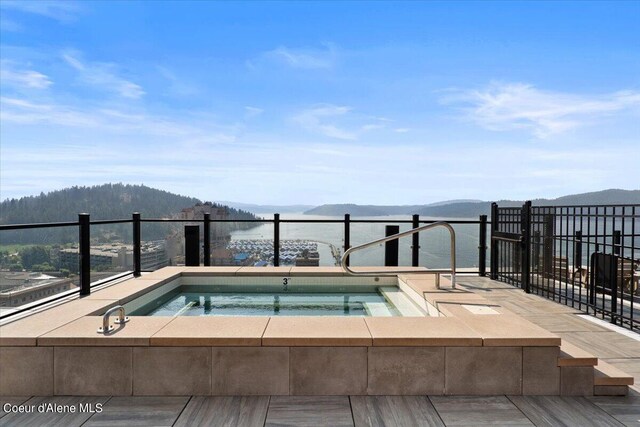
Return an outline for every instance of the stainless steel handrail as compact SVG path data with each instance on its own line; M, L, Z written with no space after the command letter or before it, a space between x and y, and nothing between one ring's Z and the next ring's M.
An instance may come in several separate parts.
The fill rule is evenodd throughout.
M103 326L98 328L97 333L107 334L115 329L112 325L109 325L109 319L112 313L118 311L119 317L118 319L114 320L114 323L119 324L123 324L129 321L129 317L125 316L125 308L121 305L117 305L107 310L103 317Z
M450 272L451 276L452 287L455 288L456 263L455 244L455 232L452 226L446 222L442 221L440 222L432 223L403 232L372 241L356 246L349 248L343 255L341 261L341 265L344 271L350 275L363 276L392 276L401 273L420 273L420 271L412 270L395 270L391 272L387 270L371 271L366 271L358 272L351 269L347 264L348 256L359 250L400 238L405 236L412 235L418 232L437 227L444 227L448 229L450 234L451 256L451 268ZM425 270L424 273L433 273L433 271ZM439 289L439 280L438 287Z

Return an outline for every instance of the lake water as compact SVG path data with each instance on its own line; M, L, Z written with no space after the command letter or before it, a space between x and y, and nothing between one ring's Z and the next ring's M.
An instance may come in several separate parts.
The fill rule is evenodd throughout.
M331 253L330 245L335 245L343 254L344 238L344 224L340 223L331 224L311 223L280 223L280 239L299 239L317 241L320 255L320 266L335 266L335 261ZM450 268L449 250L450 241L448 229L440 228L420 232L420 265L430 268ZM457 268L478 268L479 224L462 224L454 226L456 234L456 244ZM400 232L412 229L411 224L394 224L394 220L407 220L412 218L406 216L380 216L376 217L351 217L352 221L358 219L369 219L390 221L388 224L382 223L369 224L351 223L350 230L351 245L354 246L384 237L386 225L400 225ZM377 247L364 249L351 256L351 266L384 265L384 244ZM231 240L254 239L273 240L273 223L267 223L248 230L238 230L231 233ZM399 240L399 265L411 265L411 235ZM296 214L281 214L280 219L323 220L343 220L343 217ZM272 219L274 214L256 214L266 219ZM421 217L421 220L437 220L440 218Z

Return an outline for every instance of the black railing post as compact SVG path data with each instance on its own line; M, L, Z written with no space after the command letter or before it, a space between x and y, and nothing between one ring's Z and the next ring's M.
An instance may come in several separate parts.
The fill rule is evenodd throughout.
M184 229L185 243L185 266L200 266L200 240L199 225L185 225Z
M274 241L273 245L274 251L274 261L273 265L277 267L279 264L280 237L280 217L279 213L274 213Z
M414 233L412 236L412 267L419 267L419 248L420 250L419 241L419 233ZM419 215L415 214L412 217L412 226L414 229L419 227Z
M574 263L573 263L575 268L578 269L582 268L582 231L576 231L575 234L575 240L574 259Z
M80 296L90 295L90 272L91 268L90 261L90 215L86 213L81 213L79 216L79 262Z
M490 252L490 278L497 281L498 275L498 242L493 240L494 235L497 230L498 218L498 206L495 202L491 204L491 224L490 229L491 233Z
M345 214L344 219L344 250L345 252L351 247L350 242L350 214ZM349 266L349 257L347 257L346 261L346 265Z
M554 214L549 213L544 215L543 220L544 221L543 228L543 272L544 276L549 278L553 277L553 272L554 238L555 218Z
M522 289L524 289L526 293L530 293L531 255L531 201L528 201L523 205L521 217L521 225L522 247L521 255L522 259L521 266L521 283Z
M613 250L613 254L617 255L618 257L621 253L621 231L619 230L614 230L613 233L613 238L612 242Z
M396 239L385 242L385 266L398 266L399 240ZM399 226L391 225L387 225L385 228L385 235L386 237L394 235L399 233Z
M534 267L537 272L539 272L541 263L540 260L541 236L540 232L539 230L535 230L533 236L533 245L534 249L533 256L533 262L532 266Z
M487 238L487 215L480 215L479 218L480 223L479 226L479 247L478 245L479 253L479 275L483 277L486 276L486 260Z
M211 266L211 249L210 242L211 244L210 227L210 213L204 213L203 238L204 243L203 244L203 266Z
M133 260L134 276L138 278L141 274L141 214L137 212L132 214L133 234Z

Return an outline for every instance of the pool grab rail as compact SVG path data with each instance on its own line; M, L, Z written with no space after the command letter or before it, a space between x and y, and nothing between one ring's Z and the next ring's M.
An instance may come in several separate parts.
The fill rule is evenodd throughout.
M114 324L124 324L130 320L128 316L125 316L125 308L121 305L117 305L107 310L103 316L103 325L97 329L97 333L103 334L107 334L114 330L114 326L109 324L109 319L112 313L118 311L119 316L118 319L114 320Z
M385 270L371 271L364 271L360 272L352 270L347 264L348 256L359 250L374 246L394 240L436 227L442 227L447 228L450 234L450 248L451 270L438 270L438 279L436 283L437 288L440 289L439 280L439 275L441 272L450 273L451 277L452 288L456 288L456 280L455 282L456 271L455 231L448 222L440 221L382 238L371 241L360 245L349 248L343 255L341 261L342 268L347 274L355 276L393 276L402 273L421 273L421 271L413 270L395 270L391 272ZM436 271L430 270L425 270L424 273L433 273Z

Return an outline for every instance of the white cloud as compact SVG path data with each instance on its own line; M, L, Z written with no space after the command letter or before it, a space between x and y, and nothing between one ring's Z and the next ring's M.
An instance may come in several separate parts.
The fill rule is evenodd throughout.
M292 117L292 121L306 130L310 132L317 133L327 137L345 140L356 140L365 134L378 130L385 129L391 120L369 115L355 113L351 107L347 106L339 106L331 104L319 104L310 108L304 109Z
M187 119L180 121L138 111L83 107L79 108L65 104L45 103L38 103L18 98L0 97L0 121L3 125L10 123L25 125L44 125L94 129L107 132L123 134L142 134L159 136L195 138L204 135L215 135L219 141L231 140L235 137L232 129L227 129L207 123L189 123Z
M65 126L84 127L99 127L100 121L94 116L77 111L67 107L48 104L37 104L26 100L14 98L2 97L0 101L1 110L0 117L2 124L9 123L30 124L47 123Z
M292 118L298 124L309 131L316 132L328 137L347 140L353 140L357 139L357 133L344 129L328 121L338 117L343 116L351 111L351 108L346 106L337 106L328 104L314 107L303 111Z
M12 10L24 13L28 13L43 16L62 22L71 22L80 11L79 3L74 1L34 0L30 1L26 0L3 0L0 4L0 9Z
M245 118L250 118L255 117L261 115L264 111L265 110L257 107L250 106L246 106L244 107L245 111Z
M8 61L2 61L0 68L0 82L3 84L7 84L36 89L47 89L52 83L49 77L39 72L32 70L18 70L11 66Z
M139 99L146 93L141 86L125 79L116 74L116 68L115 64L94 62L90 63L81 61L77 52L67 51L62 53L62 58L73 68L79 72L81 81L86 84L100 88L101 90L112 91L122 97L132 99Z
M188 83L182 78L177 77L174 72L165 67L161 66L157 66L157 69L161 76L165 78L169 83L168 90L171 94L176 96L183 97L192 96L198 93L198 91L196 87Z
M585 126L598 118L640 107L640 91L623 91L600 95L583 95L561 92L541 90L529 84L519 83L493 83L483 90L457 91L440 99L445 103L462 103L468 105L467 112L469 117L481 126L491 130L502 131L518 129L527 129L540 138Z
M369 131L384 128L384 125L378 124L366 124L361 127L362 132L363 131Z
M408 128L397 128L393 130L397 133L406 133L410 131L410 129Z
M281 46L264 54L264 57L274 61L283 63L293 68L306 69L328 69L333 67L337 59L337 53L334 44L325 44L323 49L308 49L290 48Z

